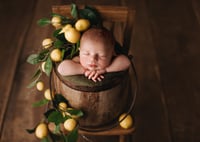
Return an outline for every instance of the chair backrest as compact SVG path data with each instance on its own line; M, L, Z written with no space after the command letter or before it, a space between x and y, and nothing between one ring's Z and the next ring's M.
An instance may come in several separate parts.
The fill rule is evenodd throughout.
M133 9L129 9L128 7L122 6L110 6L90 5L93 7L99 12L103 21L103 25L107 28L112 31L115 38L123 47L127 54L130 48L131 37L133 29L135 16L135 10ZM52 8L52 12L55 13L60 14L64 16L69 16L70 14L71 9L71 5L60 5L58 6L53 6ZM81 5L77 7L81 9L85 6Z

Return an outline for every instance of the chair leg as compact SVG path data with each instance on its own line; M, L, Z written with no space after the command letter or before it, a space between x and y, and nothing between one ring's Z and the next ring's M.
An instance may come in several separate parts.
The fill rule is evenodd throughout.
M129 140L126 141L131 142L132 142L132 135L127 135L127 139Z
M125 135L119 135L119 142L125 142Z

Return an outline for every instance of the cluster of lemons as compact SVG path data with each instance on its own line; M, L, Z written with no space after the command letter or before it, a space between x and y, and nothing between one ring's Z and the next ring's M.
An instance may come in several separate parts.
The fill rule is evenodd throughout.
M81 32L83 32L89 28L90 26L90 21L86 19L81 19L77 20L74 26L74 28L71 24L67 24L63 26L61 25L62 21L61 17L57 16L53 16L51 20L52 25L57 29L61 29L62 30L58 33L60 34L64 33L64 36L66 40L70 43L74 44L78 42L79 41L81 36ZM62 53L60 49L56 48L57 49L53 49L50 54L51 60L55 62L59 62L62 61ZM50 38L45 38L42 42L42 46L47 49L53 45L53 40Z
M78 117L74 115L69 114L67 111L68 110L73 108L68 108L67 103L65 102L60 102L58 105L59 110L62 112L63 116L67 115L71 117L64 121L63 125L64 129L63 131L65 131L69 132L75 129L77 125L77 121ZM50 125L46 124L48 123L42 122L39 124L38 124L35 130L35 134L37 138L42 139L48 135L48 131L51 130L53 131L54 129L48 127L51 127L51 125L49 122ZM53 91L51 95L51 93L49 88L44 91L44 98L50 101L51 100L53 99L54 95ZM44 82L40 81L38 81L36 85L36 89L39 91L43 91L44 89Z

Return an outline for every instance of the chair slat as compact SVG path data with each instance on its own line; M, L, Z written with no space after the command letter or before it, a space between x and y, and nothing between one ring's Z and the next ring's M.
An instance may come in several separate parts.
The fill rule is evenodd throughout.
M92 5L93 8L94 6L96 10L97 9L101 16L103 20L109 21L120 22L126 22L127 17L128 13L128 11L127 7L117 6L101 6L97 5L99 6ZM60 5L58 6L53 6L52 9L53 13L57 13L65 16L70 16L71 6L69 5ZM78 6L80 9L84 7L85 6Z

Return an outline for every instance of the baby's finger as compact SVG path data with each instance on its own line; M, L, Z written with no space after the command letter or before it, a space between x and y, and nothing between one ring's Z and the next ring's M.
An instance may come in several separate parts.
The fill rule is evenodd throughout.
M98 77L97 79L98 81L102 81L102 78Z
M102 75L98 76L102 79L104 79L104 76Z
M93 78L92 79L95 83L97 80Z
M86 72L85 70L85 76L88 77L91 71L87 70Z
M97 79L99 76L100 75L96 72L93 77L93 79Z
M94 71L90 73L88 77L88 79L92 79L95 74L95 71Z

